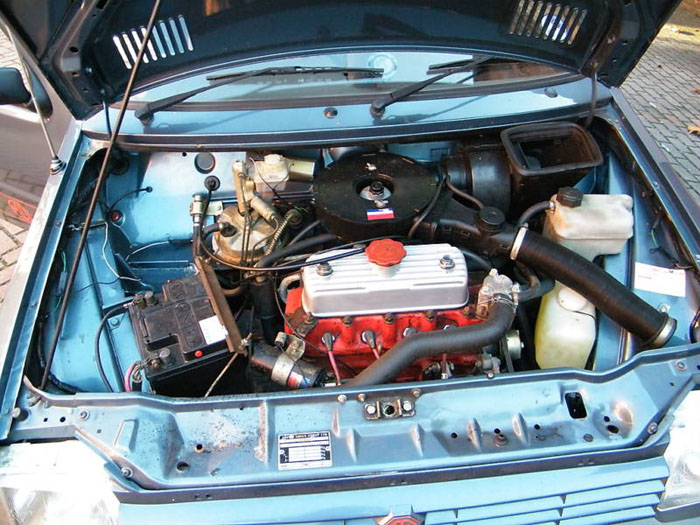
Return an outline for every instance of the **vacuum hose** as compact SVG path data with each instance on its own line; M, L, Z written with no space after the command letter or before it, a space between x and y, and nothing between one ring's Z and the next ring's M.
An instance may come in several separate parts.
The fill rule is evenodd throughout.
M523 228L518 231L510 253L511 259L539 269L551 277L578 292L592 303L601 311L621 326L641 339L645 348L658 348L664 346L675 332L676 320L652 307L603 270L580 255L529 230Z
M421 358L446 354L480 352L482 348L499 341L509 329L514 318L514 304L510 298L498 295L490 306L487 319L481 323L440 331L422 332L401 340L359 374L347 382L346 386L364 386L380 384L390 381L411 364Z

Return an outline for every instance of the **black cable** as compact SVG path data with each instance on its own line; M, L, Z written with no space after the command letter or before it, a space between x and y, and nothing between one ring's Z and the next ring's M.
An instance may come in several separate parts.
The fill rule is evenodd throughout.
M289 245L264 256L258 260L255 267L271 267L277 261L289 255L295 255L305 251L308 249L317 247L321 245L339 241L338 237L334 234L326 233L305 239Z
M205 247L201 246L206 255L222 265L235 269L243 271L255 271L259 272L280 271L291 271L298 270L304 267L315 265L336 260L363 253L365 249L363 248L353 250L343 253L311 261L306 261L302 263L298 263L290 265L266 268L251 267L234 265L220 259L215 256Z
M484 208L484 204L480 200L473 196L463 191L458 188L450 181L449 176L446 176L445 186L454 193L461 198L475 205L479 209Z
M49 373L49 382L60 391L69 394L74 394L82 392L84 390L58 379L53 373ZM43 321L40 320L37 326L37 339L35 347L37 355L39 367L43 369L45 365L45 360L43 352L42 336L43 332Z
M203 212L201 217L199 218L199 222L196 222L196 216L193 224L192 247L192 256L194 262L200 254L200 250L202 249L203 241L205 236L202 235L202 226L206 218L206 211L209 205L211 198L212 192L210 189L206 195L202 208Z
M298 270L304 267L319 264L325 262L329 262L364 252L365 248L358 248L347 252L324 258L289 265L266 267L252 267L235 265L222 260L217 257L213 254L203 245L201 247L207 256L220 264L237 270L244 271L266 272L275 271L291 271ZM386 238L399 238L404 236L384 236L357 241L318 252L319 253L324 253L328 251L346 248L360 244L368 243L374 240L378 240Z
M107 209L105 215L105 219L109 219L111 213L115 208L117 204L125 198L131 195L140 193L144 191L148 193L152 192L153 190L152 186L148 186L146 187L137 189L129 191L122 195L113 202Z
M313 229L321 224L319 220L316 220L299 231L287 244L287 246L290 246L297 242Z
M109 114L109 108L106 100L103 99L102 103L105 116L106 131L107 131L108 136L112 136L112 129Z
M469 259L476 263L482 269L488 272L494 267L491 262L484 258L471 251L464 248L459 248L461 252L465 257L467 259Z
M106 376L103 366L100 351L100 339L103 329L110 318L120 313L124 313L126 309L125 305L120 305L108 310L99 323L94 342L94 349L95 359L99 375L105 387L108 392L114 392ZM110 344L110 356L115 372L118 376L117 384L119 385L119 391L122 391L122 383L124 375L121 370L116 356Z
M161 4L163 0L154 0L154 2L138 53L125 88L120 110L101 166L86 215L85 222L76 250L75 256L69 272L52 340L50 344L43 376L38 388L43 390L46 386L67 311L72 287L76 276L83 250L87 240L89 229L108 170L109 162L118 137L135 83L136 77L140 68Z
M695 332L698 328L698 324L700 323L700 308L694 316L690 324L689 329L689 341L692 343L697 343L697 337Z
M201 232L202 240L205 240L207 236L212 234L217 231L221 230L222 225L220 223L216 222L212 224L201 229Z
M440 176L435 192L429 203L424 210L414 221L407 235L407 239L412 239L416 231L420 225L423 221L433 209L437 203L444 185L446 177Z
M520 227L527 223L536 215L547 210L552 209L552 201L546 200L535 204L529 207L522 213L517 222L517 226Z

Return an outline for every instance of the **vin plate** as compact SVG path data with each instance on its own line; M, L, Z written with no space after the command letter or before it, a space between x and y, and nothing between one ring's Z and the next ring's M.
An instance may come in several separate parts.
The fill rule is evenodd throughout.
M279 470L288 470L312 468L328 467L332 466L330 432L326 431L314 432L287 434L282 434L278 436L278 466Z

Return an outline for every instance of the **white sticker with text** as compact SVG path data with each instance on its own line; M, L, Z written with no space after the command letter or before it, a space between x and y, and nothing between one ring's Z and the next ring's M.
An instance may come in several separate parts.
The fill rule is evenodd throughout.
M217 316L213 316L199 321L199 325L207 345L209 345L224 340L227 334L226 328L222 325Z
M640 290L678 297L685 297L686 293L686 276L684 270L676 269L670 269L637 262L635 264L634 288Z

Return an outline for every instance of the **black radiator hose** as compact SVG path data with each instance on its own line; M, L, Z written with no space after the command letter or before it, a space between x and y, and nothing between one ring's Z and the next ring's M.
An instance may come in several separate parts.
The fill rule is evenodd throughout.
M344 386L365 386L385 383L393 379L403 370L420 358L449 354L475 352L480 352L483 347L496 343L502 338L510 327L514 318L514 305L510 298L497 297L490 307L488 317L484 322L446 330L423 332L412 335L400 341L355 377L349 380Z
M640 338L645 348L658 348L664 346L675 332L676 320L657 310L644 301L602 269L583 257L564 247L529 230L522 228L517 233L510 255L512 259L538 269L584 296L601 311L625 329Z

